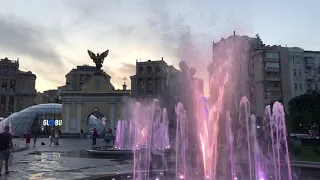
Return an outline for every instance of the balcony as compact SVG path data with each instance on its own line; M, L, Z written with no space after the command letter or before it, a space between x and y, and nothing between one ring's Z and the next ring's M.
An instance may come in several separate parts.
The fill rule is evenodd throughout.
M264 90L269 91L281 91L281 87L268 86L264 88L266 89Z
M314 67L315 65L315 63L313 62L306 62L305 65L305 67L310 68Z
M281 81L281 77L279 76L266 76L265 79L267 81Z
M311 81L314 80L315 76L307 75L306 74L306 79L307 81Z

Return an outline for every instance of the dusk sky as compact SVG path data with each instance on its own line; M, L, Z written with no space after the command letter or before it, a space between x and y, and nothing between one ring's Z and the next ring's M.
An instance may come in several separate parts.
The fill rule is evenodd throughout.
M218 41L223 37L227 37L235 31L239 35L255 36L258 32L265 44L275 44L301 47L308 50L320 50L320 38L319 34L320 26L317 22L320 17L320 0L303 1L297 0L270 0L266 1L254 0L227 0L223 1L209 0L109 0L56 0L52 1L34 0L0 0L0 58L7 57L12 60L20 59L20 69L34 72L37 76L36 89L40 91L52 89L65 84L65 74L78 65L94 65L87 53L87 49L97 52L102 52L109 48L109 55L105 60L103 69L112 76L111 80L116 88L120 88L124 81L130 84L129 76L135 74L135 65L136 59L147 60L159 60L162 56L169 65L178 66L179 60L185 60L192 66L197 68L197 75L204 80L208 80L206 67L211 59L211 49L212 41Z

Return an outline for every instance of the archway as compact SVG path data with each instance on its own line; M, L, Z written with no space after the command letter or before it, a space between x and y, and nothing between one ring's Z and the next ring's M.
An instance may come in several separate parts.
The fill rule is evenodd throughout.
M89 133L91 133L95 127L102 136L105 132L110 126L110 121L106 113L102 111L97 108L96 108L93 110L88 112L85 116L85 120L83 126L83 127L87 127L86 131Z

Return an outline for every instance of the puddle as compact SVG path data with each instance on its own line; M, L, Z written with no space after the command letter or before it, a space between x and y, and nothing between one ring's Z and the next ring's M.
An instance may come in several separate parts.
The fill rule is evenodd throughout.
M121 156L113 155L96 155L88 154L86 150L81 150L79 151L36 151L29 153L29 155L33 155L39 158L38 162L39 161L54 161L60 158L65 157L87 158L96 159L110 159L113 161L115 161L120 162L125 160L129 160L131 158Z

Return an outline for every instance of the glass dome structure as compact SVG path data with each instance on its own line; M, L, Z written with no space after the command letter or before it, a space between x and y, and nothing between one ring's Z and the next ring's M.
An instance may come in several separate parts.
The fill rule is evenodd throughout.
M48 119L62 119L62 104L53 103L49 103L47 104L41 104L32 106L23 110L19 112L17 112L4 119L4 120L0 122L0 127L3 127L7 125L11 126L10 130L11 130L12 134L17 135L22 135L26 133L28 131L39 131L41 130L40 134L48 134L50 130L51 129L45 129L43 126L43 120ZM97 128L97 130L101 130L101 133L104 129L104 125L99 119L92 115L89 119L88 123L88 127Z

